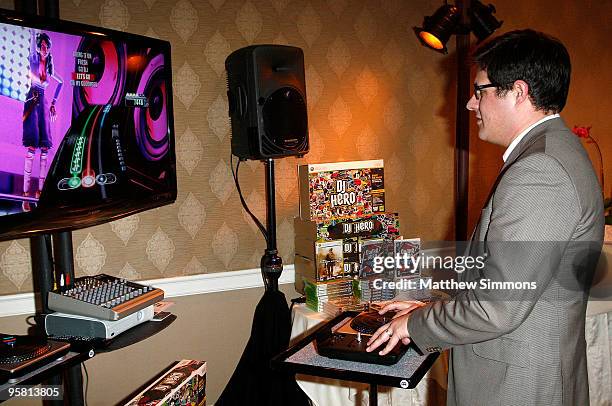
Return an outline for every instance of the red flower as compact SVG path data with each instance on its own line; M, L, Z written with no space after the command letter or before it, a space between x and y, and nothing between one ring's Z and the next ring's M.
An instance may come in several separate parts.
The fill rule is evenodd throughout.
M587 127L579 126L574 126L572 131L577 137L585 139L585 142L589 144L594 144L599 158L598 166L599 168L599 178L601 185L603 191L605 185L604 181L603 164L603 159L601 151L599 146L597 142L590 134L591 125Z
M578 126L574 126L572 130L573 133L580 138L589 138L590 136L590 132L591 126L587 127Z

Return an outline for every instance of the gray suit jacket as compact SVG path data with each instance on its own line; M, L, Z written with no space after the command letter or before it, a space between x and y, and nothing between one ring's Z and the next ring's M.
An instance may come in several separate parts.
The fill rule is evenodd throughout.
M452 347L449 368L447 405L483 406L502 405L589 405L584 329L587 294L603 237L603 214L602 193L588 156L577 139L558 117L540 124L529 132L512 152L499 175L475 229L470 248L471 255L486 256L484 268L469 270L458 276L463 281L478 281L478 288L461 291L450 301L435 303L412 312L408 325L409 333L417 346L428 352ZM499 282L527 282L526 289L493 289L479 283L488 280Z

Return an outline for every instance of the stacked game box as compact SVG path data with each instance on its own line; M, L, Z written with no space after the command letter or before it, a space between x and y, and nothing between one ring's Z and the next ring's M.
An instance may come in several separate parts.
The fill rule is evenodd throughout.
M315 311L320 312L324 310L324 305L329 301L343 301L353 298L353 281L345 278L329 282L316 282L308 279L304 279L304 293L306 297L306 305L311 309Z
M179 406L186 405L205 406L206 402L206 362L195 360L181 360L172 367L158 379L126 404L125 406Z
M298 292L303 293L303 277L319 282L343 278L355 278L359 277L360 255L360 247L362 240L371 238L394 239L399 237L399 217L397 213L381 213L362 217L320 221L309 221L296 217L294 221L296 258L295 263L296 281L295 285Z
M367 301L375 297L365 286L360 286L363 257L361 250L370 240L383 241L391 244L391 249L380 255L393 255L393 240L400 238L398 213L385 213L384 164L382 160L362 161L303 165L299 167L300 216L294 219L295 239L295 286L297 291L306 295L310 308L321 312L326 303L328 312L333 313L340 308L362 306L353 299L356 288ZM347 280L353 285L353 293L342 289L333 289L336 293L330 296L330 286L340 285ZM381 300L394 297L386 292L377 292ZM395 276L395 268L392 272L386 272L384 276L392 280Z
M331 317L334 317L346 311L356 311L360 312L367 309L367 303L362 301L355 297L351 297L349 298L337 299L333 299L328 301L323 304L323 312Z
M382 258L389 258L394 259L394 241L380 238L373 238L361 240L360 253L359 282L358 289L355 293L361 300L366 302L392 300L395 296L395 288L391 289L387 283L393 282L395 278L395 268L379 260Z
M298 169L300 196L300 217L305 220L314 221L322 221L343 218L355 218L370 214L381 213L385 211L384 185L384 165L383 160L372 160L370 161L362 161L301 165Z
M420 277L420 271L418 262L421 254L421 243L419 238L413 239L396 239L392 241L378 238L362 241L359 274L359 283L354 294L363 301L381 301L392 300L405 286L413 286L414 282L401 284L405 280L414 280Z
M421 252L421 242L419 237L414 239L399 239L394 241L395 257L397 259L395 271L395 277L396 281L401 283L395 285L400 287L403 280L413 280L421 277L421 266L416 262L422 257Z

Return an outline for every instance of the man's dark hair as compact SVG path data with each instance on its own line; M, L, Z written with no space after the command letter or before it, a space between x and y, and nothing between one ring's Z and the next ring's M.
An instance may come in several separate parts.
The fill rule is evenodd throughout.
M480 69L486 71L490 82L498 86L498 95L511 89L516 80L521 80L527 83L529 87L529 96L536 109L548 112L558 113L564 108L569 90L571 68L570 57L564 45L557 39L537 31L528 29L509 32L495 38L479 47L472 57Z

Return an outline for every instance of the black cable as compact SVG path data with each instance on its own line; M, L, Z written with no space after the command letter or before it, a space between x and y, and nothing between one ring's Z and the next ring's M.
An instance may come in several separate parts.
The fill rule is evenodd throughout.
M234 155L230 154L230 164L232 171L232 173L235 183L242 205L247 212L251 217L263 235L268 244L268 237L266 229L256 216L252 213L243 197L239 183L238 176L238 172L240 164L240 158L236 166L236 170L234 172L233 160L233 156Z
M306 297L304 296L302 296L297 298L291 299L291 304L289 310L291 314L293 308L295 304L301 304L306 303Z
M260 267L260 271L264 285L264 290L265 292L269 291L268 279L267 278L264 271L263 267Z
M85 386L84 393L84 402L85 406L87 406L88 387L89 381L88 372L84 362L81 364L85 374L85 383L84 388Z
M31 315L27 317L26 318L26 324L29 326L34 327L32 326L37 326L36 320L36 316L35 315Z
M47 252L47 256L49 263L51 266L51 273L52 277L50 289L55 289L53 288L59 287L59 281L57 275L53 252L52 238L50 234L44 234L44 238L46 246Z
M240 199L242 205L247 212L253 220L264 237L267 246L268 244L268 233L266 229L256 216L252 213L243 197L239 183L238 177L238 173L241 160L239 159L236 166L236 170L234 172L233 159L233 154L230 153L230 165L235 183ZM263 266L260 267L261 275L263 280L265 291L269 291L268 280L263 270Z

